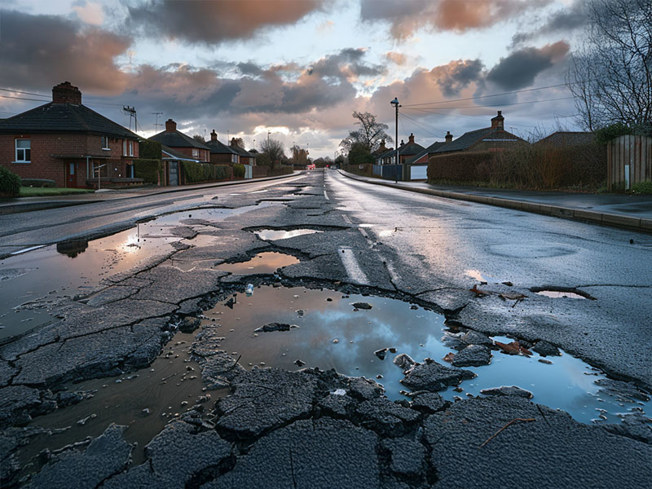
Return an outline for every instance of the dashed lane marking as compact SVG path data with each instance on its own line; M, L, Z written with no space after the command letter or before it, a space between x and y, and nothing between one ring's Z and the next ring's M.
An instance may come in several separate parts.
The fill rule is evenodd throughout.
M356 283L363 285L370 285L369 279L359 265L351 248L347 247L341 247L338 249L338 253L349 278Z

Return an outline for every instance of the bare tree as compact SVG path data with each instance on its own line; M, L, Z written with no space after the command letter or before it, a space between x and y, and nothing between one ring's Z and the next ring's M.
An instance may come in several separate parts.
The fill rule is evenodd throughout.
M272 166L276 166L286 159L284 152L284 148L283 143L275 139L264 139L260 147L260 152L267 155Z
M617 123L622 123L634 129L649 131L652 118L652 2L648 0L588 0L587 7L588 26L585 45L573 58L568 77L569 87L575 97L582 124L591 130Z
M390 142L393 140L385 131L390 127L386 124L382 123L376 121L376 116L368 112L363 113L354 111L352 117L357 120L355 124L360 128L349 132L349 136L341 141L340 146L349 153L354 146L360 145L370 153L378 149L382 140Z

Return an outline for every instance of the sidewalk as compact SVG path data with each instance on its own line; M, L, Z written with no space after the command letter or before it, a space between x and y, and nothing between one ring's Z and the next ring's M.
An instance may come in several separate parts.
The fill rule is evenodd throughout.
M0 200L0 215L34 211L112 200L118 200L142 197L159 194L171 193L234 185L280 179L296 176L297 172L293 174L253 179L239 180L201 184L170 187L149 187L114 189L105 189L88 193L54 196L32 197L22 197L4 200Z
M423 182L399 182L359 176L340 170L340 173L350 178L374 184L442 197L475 202L557 217L591 222L609 226L631 229L641 232L652 233L652 196L647 195L605 194L558 192L543 192L508 190L458 186L433 185Z

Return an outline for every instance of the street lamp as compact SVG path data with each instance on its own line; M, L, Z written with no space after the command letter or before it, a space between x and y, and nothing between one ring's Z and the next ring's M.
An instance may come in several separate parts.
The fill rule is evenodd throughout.
M399 165L399 155L398 132L398 121L399 109L400 105L397 97L396 97L389 103L395 107L396 114L395 131L396 156L396 165Z

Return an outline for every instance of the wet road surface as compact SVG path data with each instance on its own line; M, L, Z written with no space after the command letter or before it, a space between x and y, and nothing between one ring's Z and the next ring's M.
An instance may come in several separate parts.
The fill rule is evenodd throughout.
M651 475L649 414L650 362L650 249L645 235L366 185L332 172L315 172L289 180L146 199L141 202L80 206L71 210L36 211L31 223L5 216L0 246L5 253L60 242L0 261L1 293L10 303L1 317L7 333L0 347L0 479L4 486L58 487L168 487L488 487L560 487L572 480L577 487L643 486ZM573 409L565 386L538 387L548 367L593 402L581 424L556 408ZM514 369L512 361L536 366L518 381L500 376ZM69 238L99 235L121 227L121 234L88 242L71 242ZM42 315L22 331L20 323L35 311ZM496 481L495 468L521 476Z

